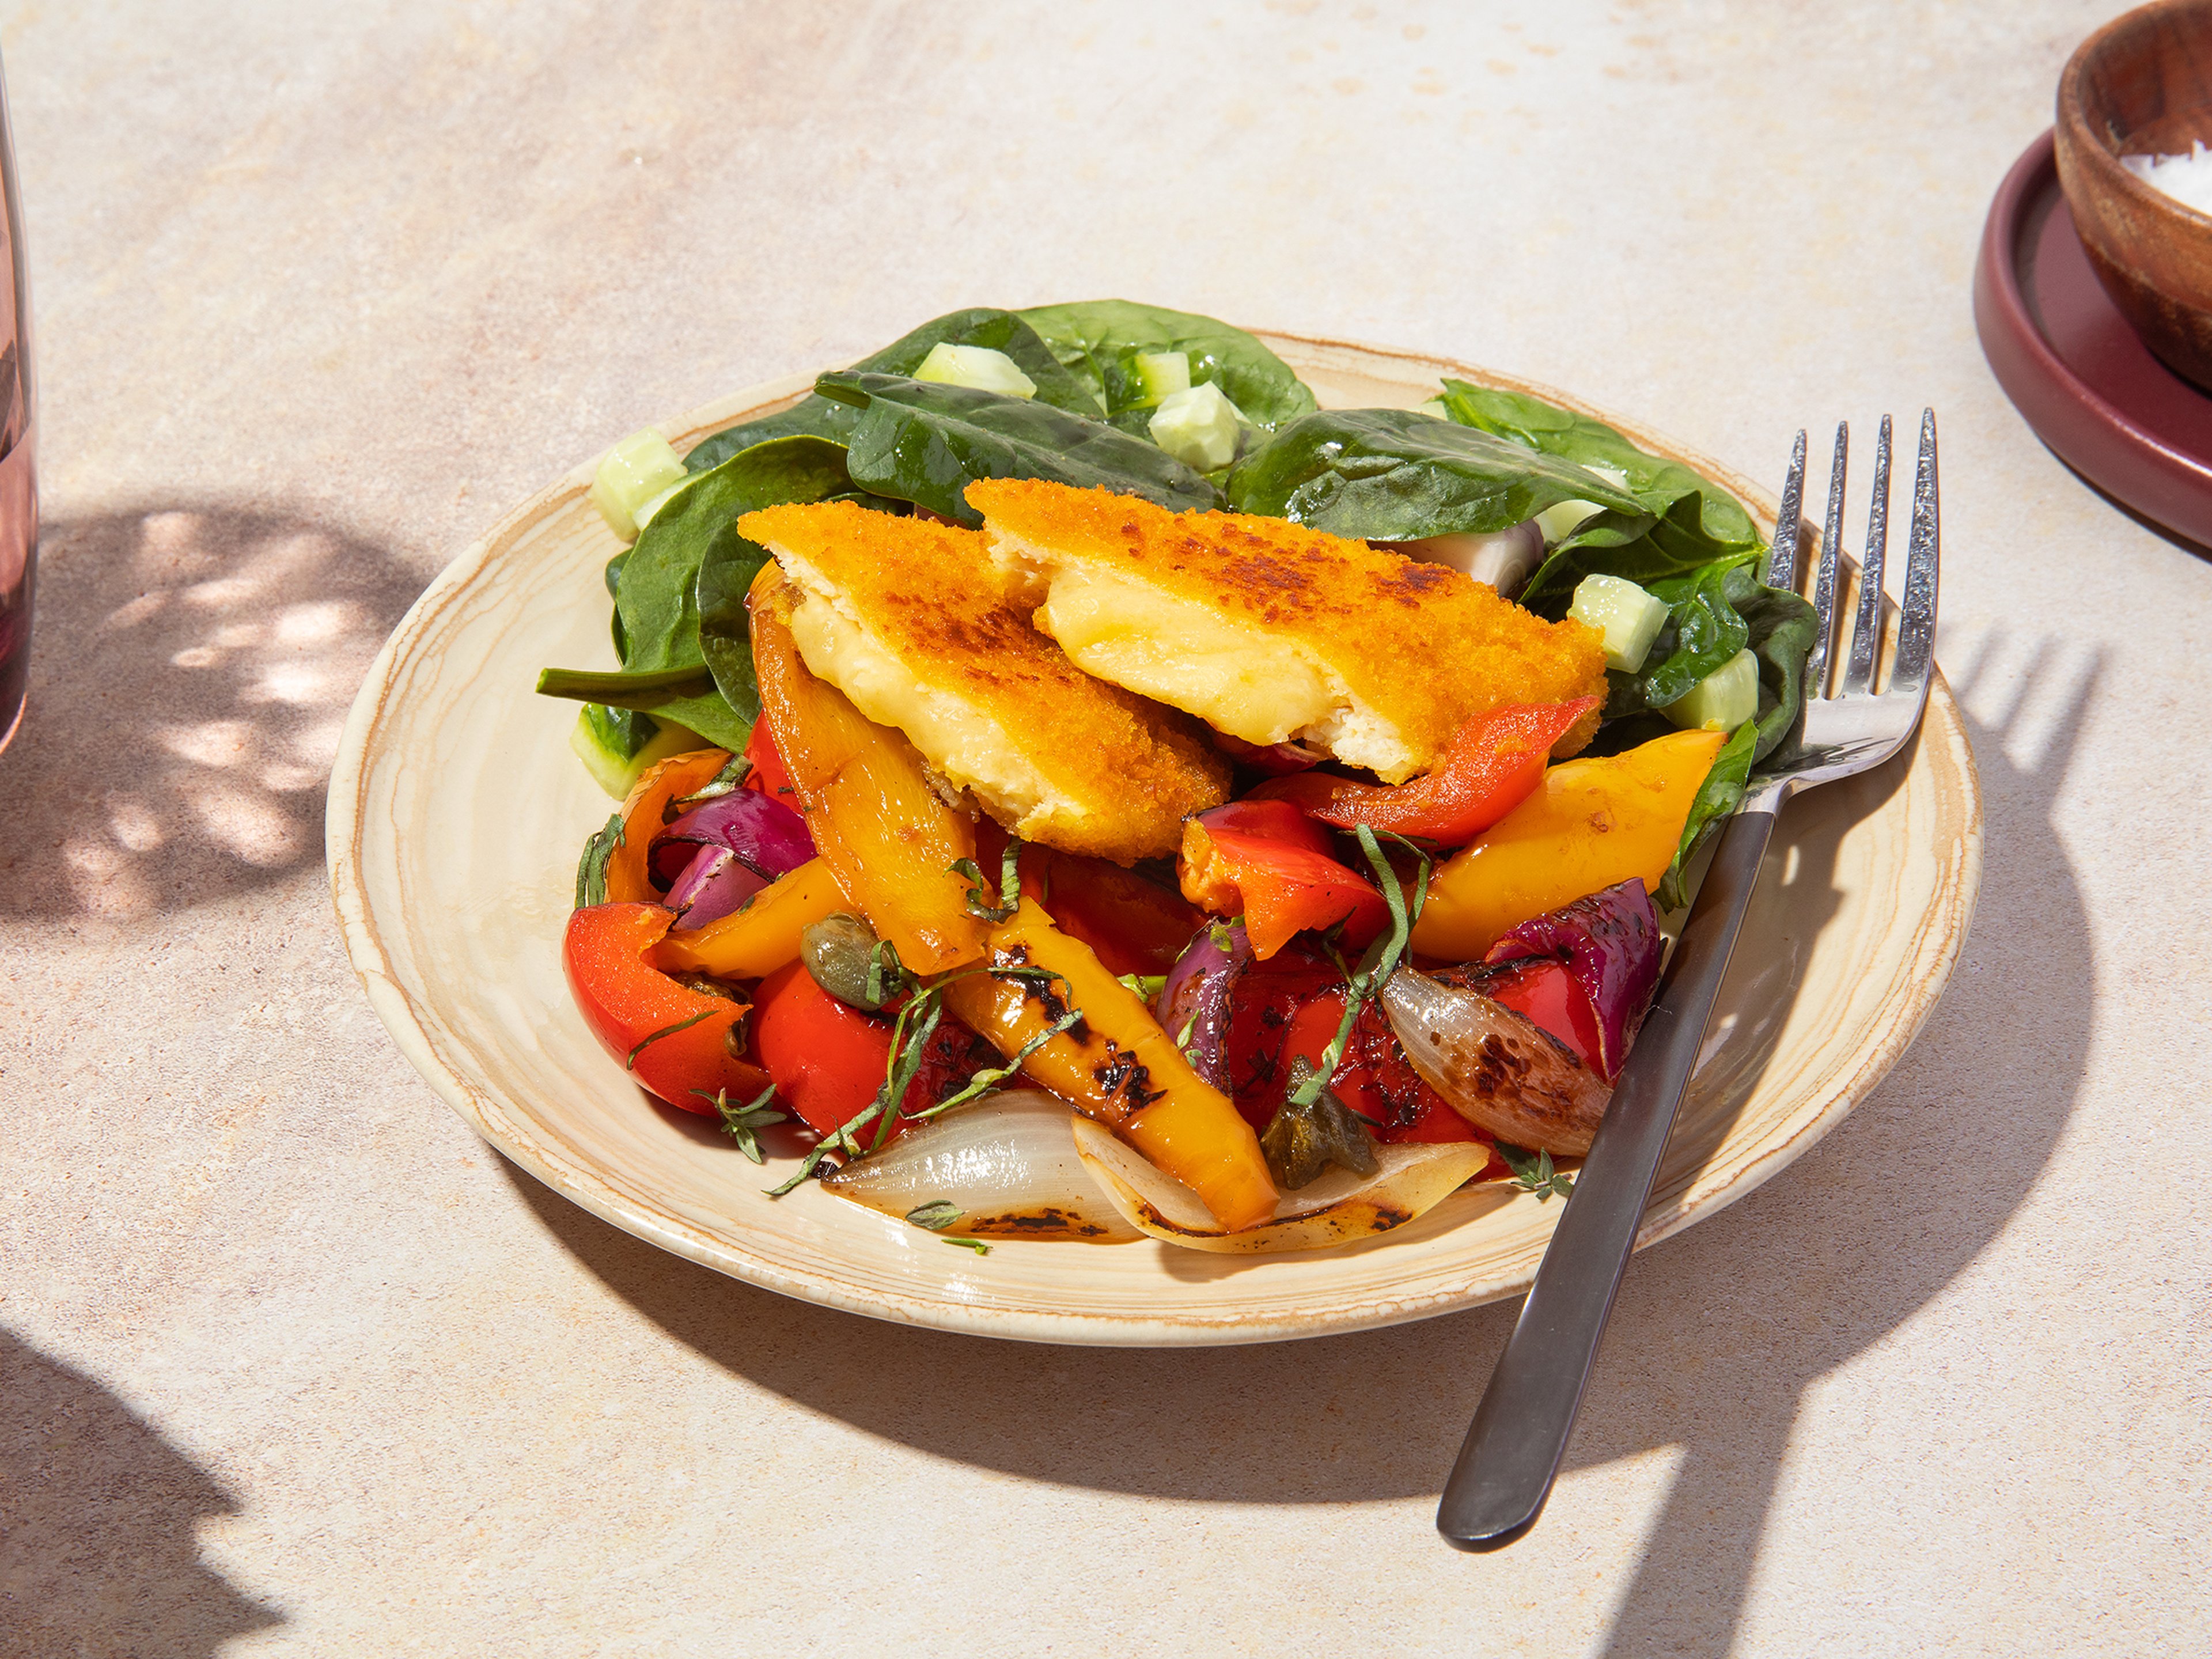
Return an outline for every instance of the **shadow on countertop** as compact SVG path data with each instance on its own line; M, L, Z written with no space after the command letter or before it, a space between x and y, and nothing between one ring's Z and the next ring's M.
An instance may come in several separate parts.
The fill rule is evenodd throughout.
M324 797L343 720L375 653L424 580L386 550L310 519L204 505L176 505L49 523L42 536L27 715L0 768L0 915L39 919L107 918L125 921L249 891L322 863Z
M1985 872L1973 933L1946 995L1899 1072L1782 1182L1641 1256L1629 1273L1568 1461L1571 1471L1674 1445L1684 1455L1607 1638L1610 1655L1725 1651L1739 1620L1780 1470L1804 1392L1909 1320L1989 1246L2036 1182L2069 1115L2087 1063L2093 969L2083 899L2050 816L2098 676L2094 664L2069 671L2047 647L2017 680L2063 703L2055 718L2037 708L2042 753L2021 765L2025 726L2019 699L1989 722L1968 720L1987 805ZM1066 1486L1204 1501L1338 1504L1436 1494L1517 1310L1504 1303L1407 1328L1259 1348L1147 1351L1019 1346L857 1320L725 1279L610 1227L507 1164L509 1176L548 1228L603 1281L672 1335L733 1373L856 1427L951 1460ZM2017 987L2032 982L2077 994L2037 998L2032 1041L1992 1044L1987 1034L2018 1027ZM1896 1182L1934 1146L1974 1148L1936 1183ZM1998 640L1961 677L1961 702L1982 702L1977 684ZM1717 1287L1695 1304L1663 1291L1687 1280ZM1484 1558L1465 1560L1470 1595L1484 1594ZM1924 1103L1911 1110L1891 1103L1908 1088ZM1447 1548L1425 1534L1403 1547Z
M61 1655L123 1659L157 1654L179 1659L208 1659L234 1638L283 1623L282 1615L246 1597L201 1559L194 1529L203 1517L234 1513L238 1506L216 1481L96 1382L0 1328L0 1659L46 1659Z

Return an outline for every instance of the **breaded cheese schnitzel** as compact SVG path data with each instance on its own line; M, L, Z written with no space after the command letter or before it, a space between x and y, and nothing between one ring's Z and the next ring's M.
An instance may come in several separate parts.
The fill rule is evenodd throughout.
M842 691L872 720L902 730L934 769L1017 835L1061 850L1103 857L1124 865L1176 851L1183 817L1226 799L1230 766L1188 718L1081 672L1012 605L979 532L838 502L769 507L744 516L738 531L767 548L799 594L790 624L806 668Z
M1269 517L1175 512L1131 496L1037 481L997 479L970 483L966 499L983 514L993 555L1042 629L1085 672L1195 715L1218 730L1255 745L1304 741L1395 784L1431 768L1464 721L1509 704L1562 701L1607 690L1600 633L1575 620L1548 623L1459 572ZM1553 747L1556 757L1577 753L1595 732L1595 709Z

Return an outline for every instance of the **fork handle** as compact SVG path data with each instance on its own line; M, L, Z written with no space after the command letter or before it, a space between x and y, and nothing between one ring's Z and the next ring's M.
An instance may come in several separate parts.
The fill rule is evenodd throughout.
M1640 1032L1443 1494L1437 1521L1442 1534L1460 1548L1485 1552L1511 1543L1534 1525L1553 1485L1679 1104L1692 1073L1774 826L1772 805L1762 803L1731 817L1683 928L1657 996Z

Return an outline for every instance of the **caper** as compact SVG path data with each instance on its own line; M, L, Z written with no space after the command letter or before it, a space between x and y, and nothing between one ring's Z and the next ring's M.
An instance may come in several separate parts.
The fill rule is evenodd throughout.
M840 912L808 925L800 936L800 957L811 977L825 992L849 1006L871 1012L878 1010L903 988L906 976L893 947L880 941L865 920Z
M1311 1077L1314 1068L1303 1055L1293 1060L1284 1101L1260 1140L1272 1176L1283 1190L1297 1190L1310 1183L1334 1164L1363 1175L1374 1175L1380 1167L1365 1127L1332 1091L1324 1087L1310 1103L1300 1104L1292 1098Z

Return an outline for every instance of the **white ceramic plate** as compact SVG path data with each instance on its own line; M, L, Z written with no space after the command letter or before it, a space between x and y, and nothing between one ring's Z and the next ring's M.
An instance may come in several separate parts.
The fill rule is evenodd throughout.
M810 1182L781 1200L763 1194L789 1170L754 1166L706 1121L652 1103L599 1048L571 1006L558 958L578 850L610 805L568 750L575 706L532 693L541 665L613 666L600 570L618 546L587 501L588 464L525 503L432 582L386 645L350 713L331 789L327 839L334 893L350 954L372 1003L412 1064L487 1139L559 1192L622 1228L693 1261L772 1290L869 1316L1006 1338L1133 1346L1227 1344L1318 1335L1421 1318L1520 1292L1529 1282L1561 1206L1492 1185L1467 1189L1388 1237L1334 1251L1230 1258L1158 1244L996 1240L985 1258L835 1198ZM1799 798L1784 815L1640 1235L1646 1245L1710 1214L1769 1178L1817 1142L1893 1065L1938 998L1966 932L1979 878L1981 812L1975 769L1954 702L1939 678L1917 744L1888 768ZM1446 374L1575 400L1443 360L1267 336L1328 406L1413 405ZM759 387L697 412L670 429L679 449L734 420L781 406L809 386L805 377ZM1759 488L1632 426L1630 436L1723 481L1771 524L1772 502Z

